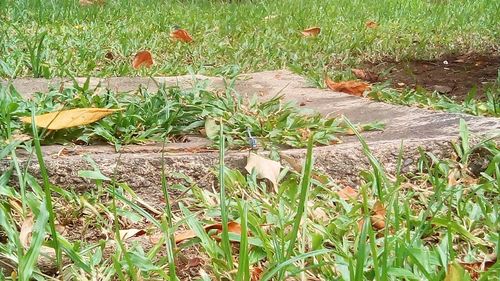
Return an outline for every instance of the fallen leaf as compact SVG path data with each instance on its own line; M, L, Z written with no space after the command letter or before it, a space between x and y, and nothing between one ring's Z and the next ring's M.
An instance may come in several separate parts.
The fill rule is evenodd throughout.
M460 174L458 170L450 170L449 174L448 175L448 185L450 186L454 186L458 184L457 178L461 177L460 176Z
M187 231L178 232L180 233L176 234L174 239L176 244L177 244L189 239L195 238L196 236L195 232L192 230L185 230ZM237 234L241 234L241 225L235 222L229 222L228 225L228 232L236 233ZM217 234L222 232L222 224L218 223L214 224L208 225L204 227L205 231L213 230L217 230Z
M217 124L215 120L211 118L207 118L205 122L205 126L204 131L205 135L211 140L215 140L219 135L220 131L220 125Z
M113 53L112 52L108 52L105 54L105 58L109 60L113 60L115 57Z
M374 83L375 81L376 83L379 79L378 75L372 72L360 69L351 69L352 73L359 79Z
M357 190L349 186L346 187L338 191L337 193L341 199L348 200L357 198L359 194Z
M30 246L31 236L33 228L34 220L32 216L28 216L22 223L20 232L19 237L21 244L27 250Z
M255 170L258 179L266 179L270 181L273 185L276 192L277 190L279 173L280 175L281 166L279 162L268 159L258 155L252 152L247 159L247 163L245 167L248 173L252 173L253 170Z
M486 271L497 262L497 258L494 254L493 256L490 260L486 260L482 262L464 263L459 263L464 269L468 271L471 276L473 280L477 280L480 276L480 273Z
M263 269L259 266L253 266L251 270L251 277L250 281L257 281L261 280L262 272L263 274Z
M291 167L293 170L300 174L301 172L302 174L302 164L300 163L294 158L285 154L282 152L279 153L281 159L285 160ZM321 182L324 182L324 178L323 180L318 174L314 173L312 174L312 178L317 180Z
M321 31L320 27L311 27L309 28L305 29L300 33L305 37L314 37L318 35Z
M32 137L30 135L18 133L13 133L11 137L13 138L11 139L15 141L19 141L23 142L31 139Z
M372 20L368 21L365 24L365 26L369 29L373 29L378 27L378 23L374 21L370 21Z
M189 268L197 267L203 264L203 259L198 257L193 257L188 260L186 267Z
M325 77L325 82L328 88L334 91L342 92L345 93L361 97L366 90L370 88L370 86L368 83L359 81L351 80L349 81L335 82L330 79L331 78Z
M364 225L365 220L364 219L360 219L360 221L359 219L357 223L358 229L361 233L361 231Z
M38 127L46 128L52 130L57 130L85 125L95 122L117 111L121 111L122 109L93 108L78 108L76 109L64 110L56 112L49 113L41 115L35 116L35 122ZM25 123L31 124L32 119L29 115L28 117L21 117L20 120Z
M470 276L465 270L465 269L460 266L461 265L456 262L455 262L448 264L447 271L444 281L463 281L470 280Z
M182 29L179 28L174 30L170 33L170 37L175 41L179 41L187 43L189 43L193 41L193 39L189 33L186 30Z
M21 244L25 249L29 249L30 248L33 229L34 224L34 220L32 216L28 216L22 223L20 232L19 237ZM55 255L55 251L53 248L46 246L42 245L40 248L40 255L38 256L38 260L45 256L54 257Z
M324 223L331 221L331 219L323 209L324 208L318 207L314 209L313 209L311 214L314 219Z
M385 228L385 220L386 210L382 203L378 200L374 205L372 210L372 214L370 218L371 220L372 225L376 230L380 230L384 228Z
M146 234L146 231L143 229L122 229L124 230L119 230L119 234L121 239L124 240L126 240L133 237L137 237Z
M145 50L146 51L141 51L137 53L136 54L132 62L132 66L134 69L138 69L143 66L147 67L147 68L151 67L154 63L152 56L152 55L149 51Z

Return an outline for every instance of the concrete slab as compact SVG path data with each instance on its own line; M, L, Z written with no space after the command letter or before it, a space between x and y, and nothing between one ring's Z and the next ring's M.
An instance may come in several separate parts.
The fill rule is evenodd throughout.
M354 122L368 122L379 121L384 123L386 127L384 131L364 133L365 138L376 155L390 172L394 169L400 145L403 140L405 154L404 167L405 171L414 170L418 155L417 148L421 147L438 155L446 156L451 153L450 141L458 139L458 125L461 118L466 120L472 132L482 135L498 135L500 131L500 119L431 111L422 109L391 105L349 95L315 88L309 85L305 79L288 71L281 70L255 73L241 76L236 83L236 91L246 94L256 94L265 99L280 93L284 95L285 99L303 103L307 107L328 115L344 115ZM118 155L110 146L100 146L86 147L78 146L66 147L61 154L62 146L52 146L44 148L48 168L53 182L62 186L72 186L80 188L89 188L90 184L77 176L78 170L89 169L89 165L82 157L86 154L90 155L105 173L111 177L115 172L118 179L126 182L153 202L161 202L160 178L162 155L160 145L145 145L143 146L129 146ZM184 144L173 144L167 147L165 158L167 172L182 172L200 181L201 185L212 186L214 178L210 172L218 161L217 152L202 149L206 144L199 140ZM341 181L356 181L359 171L368 168L368 163L362 153L360 144L354 137L345 137L342 144L315 148L316 167ZM154 80L147 78L115 78L99 79L91 79L91 87L99 86L118 91L134 91L141 85L154 91L157 87ZM193 87L194 79L205 80L211 89L224 89L224 81L219 78L212 78L201 76L181 76L177 77L154 77L157 82L184 87ZM46 91L50 85L58 88L61 82L67 84L67 80L19 79L12 82L19 92L27 96L36 91ZM230 167L243 167L247 152L228 152L226 161ZM285 154L301 159L306 151L299 149L284 150ZM31 171L37 173L39 168L35 160L29 163ZM0 171L6 169L6 163L1 163ZM22 161L26 161L27 155L21 156ZM77 82L81 83L86 79L78 78Z

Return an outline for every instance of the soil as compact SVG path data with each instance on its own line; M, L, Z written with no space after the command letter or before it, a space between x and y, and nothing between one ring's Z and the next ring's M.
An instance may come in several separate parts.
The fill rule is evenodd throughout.
M468 54L464 55L447 55L435 60L419 60L400 62L383 62L366 64L363 70L377 74L380 81L390 81L395 88L424 88L430 91L437 91L457 101L462 101L474 87L477 87L477 98L484 98L484 90L495 83L499 75L500 63L500 54Z

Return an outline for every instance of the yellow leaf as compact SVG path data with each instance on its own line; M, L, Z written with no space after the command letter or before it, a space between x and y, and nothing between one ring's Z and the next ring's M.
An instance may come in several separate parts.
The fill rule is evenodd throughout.
M455 262L448 264L447 273L444 280L445 281L466 281L470 280L470 276L459 263Z
M45 128L52 130L58 130L73 127L85 125L95 122L117 111L121 111L122 109L91 108L79 108L77 109L72 109L49 113L41 115L35 116L35 122L37 126ZM33 119L29 116L27 117L21 117L20 120L25 123L31 124Z

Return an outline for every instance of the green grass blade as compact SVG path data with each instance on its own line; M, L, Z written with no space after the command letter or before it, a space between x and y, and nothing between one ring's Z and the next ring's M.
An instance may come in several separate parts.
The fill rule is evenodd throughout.
M165 212L164 217L167 224L162 228L165 234L165 243L169 268L169 273L170 281L178 280L176 272L175 257L174 258L175 237L173 231L172 217L173 217L170 204L170 197L168 191L167 181L165 171L165 164L164 157L165 149L162 148L161 170L162 168L161 176L162 192L164 196L165 202ZM165 147L165 141L163 144L163 148Z
M32 106L32 128L35 150L43 181L44 187L44 196L45 208L48 212L49 226L53 242L54 249L56 253L56 263L58 268L61 269L62 263L62 256L61 250L59 246L58 239L58 235L56 230L55 221L55 216L53 207L52 203L51 184L50 185L48 174L43 157L43 154L41 149L40 138L37 129L35 119L35 108L33 103ZM43 209L44 207L39 208Z
M269 271L268 271L262 276L261 281L265 281L269 280L275 275L279 272L286 268L288 266L298 261L313 257L314 257L328 253L334 251L330 249L321 249L319 250L318 250L298 255L279 264L274 267Z
M30 246L28 250L19 260L19 279L22 281L26 280L30 280L35 267L37 262L40 255L40 251L44 241L45 235L45 229L49 215L49 211L45 208L46 204L45 199L41 204L37 218L32 230L32 237L30 242Z
M240 208L240 213L241 223L240 221L241 229L240 247L239 254L239 261L237 275L237 279L235 280L248 281L250 278L249 264L248 247L248 237L247 222L248 206L246 202L242 202L242 206Z
M232 269L233 265L231 249L230 241L228 231L228 222L229 222L227 209L226 194L224 180L224 164L225 144L225 140L223 122L221 117L220 121L219 144L219 176L220 198L220 206L222 226L221 241L222 248L227 265L228 269Z
M297 238L299 229L306 206L308 195L308 191L310 187L311 181L311 177L313 165L313 135L311 135L308 142L306 158L305 165L303 169L303 173L301 179L300 188L299 202L297 206L294 221L293 228L290 235L289 246L287 252L286 258L291 257L294 251L295 245Z

